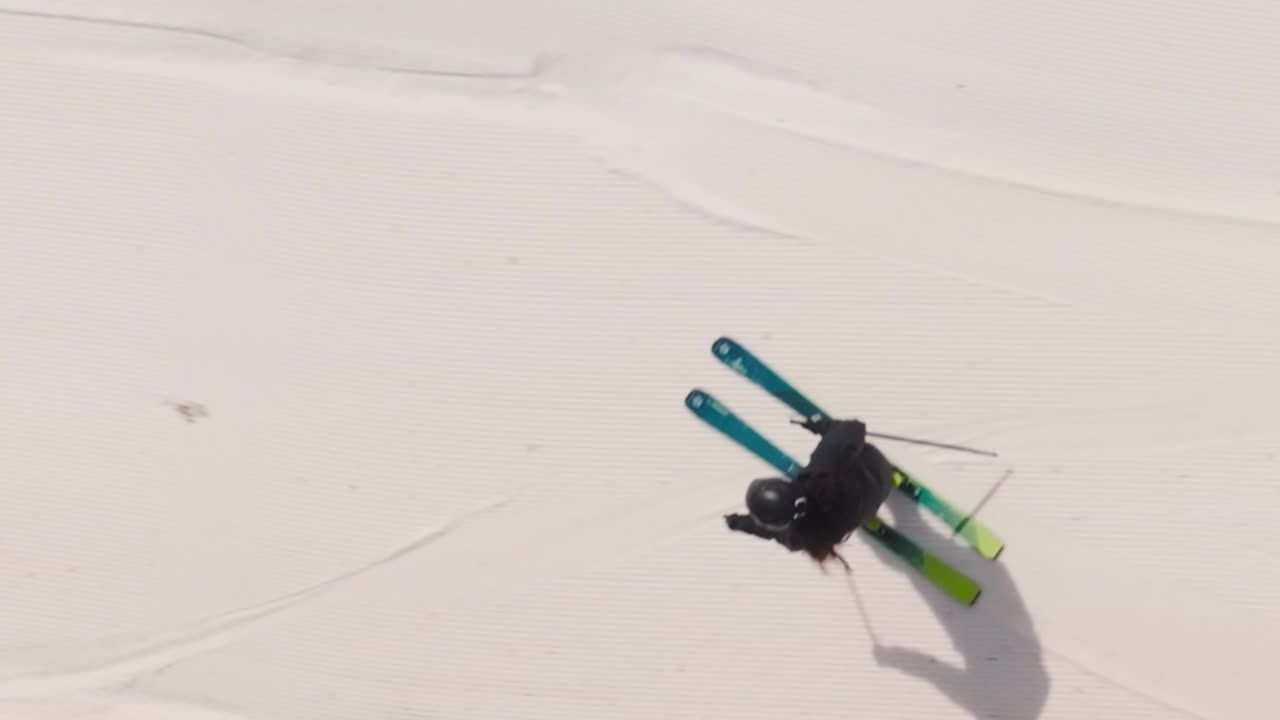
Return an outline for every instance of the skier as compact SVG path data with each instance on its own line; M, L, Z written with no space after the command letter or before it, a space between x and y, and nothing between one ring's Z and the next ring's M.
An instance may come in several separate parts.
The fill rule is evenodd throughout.
M821 564L834 556L849 570L848 564L835 550L853 531L875 515L893 488L891 463L876 447L866 442L866 426L860 421L823 418L819 420L791 421L822 437L806 466L799 471L794 481L779 477L761 478L750 483L745 497L749 514L731 514L724 517L729 529L777 541L792 552L804 551Z

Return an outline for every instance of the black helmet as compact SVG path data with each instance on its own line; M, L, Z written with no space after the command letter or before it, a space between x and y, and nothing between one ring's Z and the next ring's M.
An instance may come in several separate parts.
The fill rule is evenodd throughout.
M757 523L772 530L780 530L785 528L795 519L803 515L805 499L795 484L783 478L763 478L752 481L746 493L746 503L750 514Z

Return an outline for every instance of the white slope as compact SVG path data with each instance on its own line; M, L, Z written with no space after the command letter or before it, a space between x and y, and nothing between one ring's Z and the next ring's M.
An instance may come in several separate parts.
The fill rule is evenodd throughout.
M0 716L43 719L660 718L1272 718L1280 553L1280 283L1280 10L1260 0L1205 2L745 2L353 2L0 0ZM977 607L959 608L858 537L846 546L854 578L724 528L748 480L769 470L694 419L680 402L691 386L707 388L799 458L813 446L780 405L713 362L708 346L720 333L738 337L826 408L884 431L998 449L999 460L884 442L888 454L998 531L1009 545L998 563L986 563L895 498L885 514L984 585Z

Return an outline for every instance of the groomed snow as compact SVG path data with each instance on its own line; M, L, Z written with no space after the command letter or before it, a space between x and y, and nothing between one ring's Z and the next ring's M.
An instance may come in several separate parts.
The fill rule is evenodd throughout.
M0 718L19 720L796 719L1274 719L1280 578L1280 282L1280 6L1260 0L1043 2L906 0L586 1L0 0ZM888 455L997 530L1009 547L989 564L895 498L884 515L983 584L976 607L956 606L858 536L845 547L853 577L724 528L748 481L770 470L698 422L681 404L690 387L704 387L798 458L814 444L779 404L715 363L708 347L722 333L740 339L826 408L881 431L996 449L998 460L884 441Z

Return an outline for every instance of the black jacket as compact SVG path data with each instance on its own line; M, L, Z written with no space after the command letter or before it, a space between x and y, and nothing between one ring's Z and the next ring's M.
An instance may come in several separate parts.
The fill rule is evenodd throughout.
M838 483L849 489L855 500L845 516L821 518L822 521L838 524L852 531L874 516L892 489L892 466L879 450L866 442L866 429L864 424L855 420L834 420L819 427L822 437L795 481L808 493L805 487L806 478L817 473L830 473L835 475ZM773 531L758 525L750 515L731 515L726 519L731 529L774 540L794 551L801 549L792 537L793 531L802 532L804 523L820 521L817 515L823 512L822 507L811 499L807 504L807 515L793 522L792 526L782 531Z

